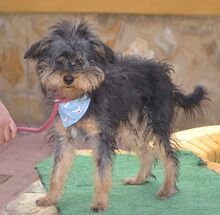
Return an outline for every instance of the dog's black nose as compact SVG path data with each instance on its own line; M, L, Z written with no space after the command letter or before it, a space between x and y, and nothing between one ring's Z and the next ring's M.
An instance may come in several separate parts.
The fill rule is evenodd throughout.
M68 85L72 84L74 80L74 77L70 75L66 75L66 77L65 75L63 79L64 81L67 85Z

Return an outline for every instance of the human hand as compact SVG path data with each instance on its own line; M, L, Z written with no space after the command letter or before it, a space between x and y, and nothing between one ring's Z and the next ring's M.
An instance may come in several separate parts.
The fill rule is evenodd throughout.
M1 101L0 102L0 144L7 142L12 139L16 136L17 129L15 124L8 111Z

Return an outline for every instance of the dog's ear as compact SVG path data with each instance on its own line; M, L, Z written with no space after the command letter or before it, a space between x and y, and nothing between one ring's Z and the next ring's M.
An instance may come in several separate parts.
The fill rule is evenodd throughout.
M112 63L110 64L114 63L115 59L115 54L113 50L112 49L101 42L94 41L96 42L92 42L94 49L99 56L103 60L107 63Z
M30 59L35 60L39 59L39 57L43 55L49 47L51 40L47 38L45 38L33 44L26 52L24 56L25 59Z

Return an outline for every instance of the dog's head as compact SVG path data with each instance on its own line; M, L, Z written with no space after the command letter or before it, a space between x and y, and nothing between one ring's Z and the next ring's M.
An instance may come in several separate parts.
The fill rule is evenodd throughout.
M44 38L33 44L25 54L25 58L36 61L37 65L37 70L41 85L44 91L51 91L62 98L68 98L73 99L81 96L94 90L100 86L104 79L106 66L114 62L115 58L114 52L108 47L93 33L85 22L73 22L64 21L50 28L52 29L51 33Z

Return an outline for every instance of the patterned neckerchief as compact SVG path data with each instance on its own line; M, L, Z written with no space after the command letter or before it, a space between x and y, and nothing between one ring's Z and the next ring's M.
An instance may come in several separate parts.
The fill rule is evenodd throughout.
M70 101L65 103L60 103L58 108L58 112L60 116L64 127L66 128L74 124L81 119L86 112L89 106L91 100L89 96L88 95L84 95L83 97L76 99Z

